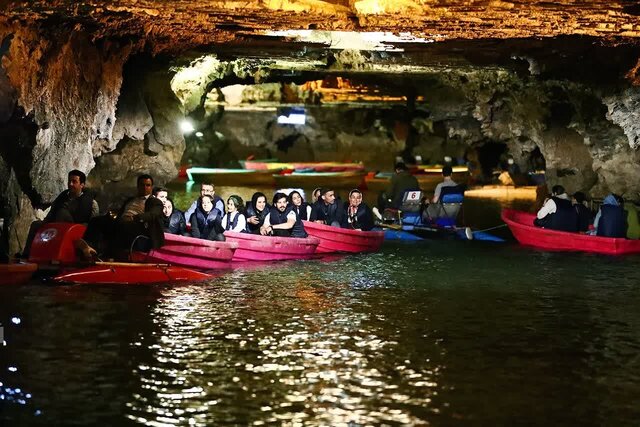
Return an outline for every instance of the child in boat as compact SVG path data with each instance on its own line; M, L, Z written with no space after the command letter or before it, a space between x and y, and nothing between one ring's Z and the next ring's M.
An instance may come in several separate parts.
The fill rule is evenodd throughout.
M301 220L308 220L311 216L311 205L305 202L301 194L296 189L289 194L288 199L289 203L292 207Z
M247 225L245 216L242 212L244 211L244 203L241 197L237 195L231 195L227 201L227 212L222 219L222 223L226 231L243 232L246 228Z
M225 241L224 230L222 226L222 214L218 209L214 208L213 201L213 197L208 195L203 195L198 199L198 203L195 212L190 216L191 232L193 237L209 240L220 241Z
M184 213L174 207L173 199L166 197L163 203L163 209L164 219L163 217L164 232L177 235L187 235L187 230L186 223L184 219Z
M365 231L370 231L374 226L373 215L371 209L366 204L362 202L363 196L361 192L357 189L352 189L349 194L349 204L346 208L346 214L343 219L342 228L353 229L359 229Z
M260 234L260 227L263 225L265 217L269 214L271 206L267 202L266 195L260 191L253 194L250 204L249 202L246 207L245 213L247 225L246 231L253 234Z

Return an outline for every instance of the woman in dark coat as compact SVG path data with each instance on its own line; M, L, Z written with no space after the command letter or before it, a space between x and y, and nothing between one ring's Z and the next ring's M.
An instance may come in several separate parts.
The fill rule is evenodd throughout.
M255 192L252 197L251 202L246 205L245 214L247 225L247 231L253 234L260 234L260 227L263 225L265 217L269 214L271 208L264 193L260 192Z
M217 241L225 241L224 232L222 225L222 214L218 209L214 208L212 196L204 195L199 198L197 207L195 211L191 216L190 220L192 236L198 238Z

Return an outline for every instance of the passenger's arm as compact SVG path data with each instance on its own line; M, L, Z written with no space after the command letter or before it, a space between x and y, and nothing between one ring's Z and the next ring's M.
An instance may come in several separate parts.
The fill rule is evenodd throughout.
M276 229L287 230L292 229L297 219L297 216L295 212L291 211L287 216L287 222L285 223L277 224L273 226L272 225L272 229Z

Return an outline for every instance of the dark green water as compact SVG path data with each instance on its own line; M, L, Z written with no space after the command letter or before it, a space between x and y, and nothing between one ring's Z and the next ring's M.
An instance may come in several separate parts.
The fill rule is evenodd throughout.
M265 265L227 271L208 283L176 286L53 286L37 283L0 289L0 321L3 325L6 345L0 349L0 420L5 425L226 425L637 425L640 414L640 286L640 257L614 258L581 254L543 253L510 243L499 245L479 242L427 241L408 244L386 242L380 253Z

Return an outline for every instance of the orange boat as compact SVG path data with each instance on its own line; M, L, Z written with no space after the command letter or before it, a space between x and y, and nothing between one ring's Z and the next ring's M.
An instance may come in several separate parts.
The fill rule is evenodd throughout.
M243 162L245 169L260 170L273 170L271 171L282 169L298 170L305 169L312 170L315 172L336 172L359 171L364 170L364 165L360 162L355 163L341 162L285 162L257 161L247 160Z

